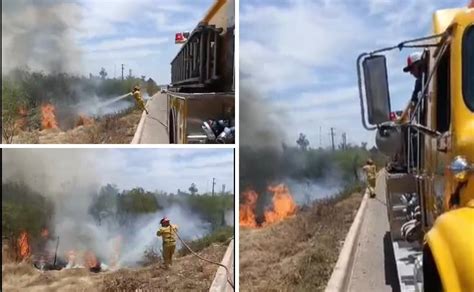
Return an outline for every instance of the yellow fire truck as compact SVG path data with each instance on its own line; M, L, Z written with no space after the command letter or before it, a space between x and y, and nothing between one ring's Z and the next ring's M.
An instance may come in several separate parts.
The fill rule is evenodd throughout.
M170 143L234 143L235 130L234 93L234 31L235 27L234 18L235 4L233 0L216 0L210 8L202 20L192 32L176 35L176 43L184 43L171 63L171 83L166 93L168 100L168 127Z
M388 218L401 291L474 291L474 8L471 3L469 7L435 11L433 18L434 35L406 41L394 46L361 54L356 62L359 81L359 93L363 126L368 130L376 130L376 144L381 151L392 157L396 154L400 157L405 157L405 169L399 173L385 172L386 193ZM418 98L407 119L394 121L390 119L390 96L385 52L401 49L414 48L422 51L422 60L427 66L421 77L421 88Z

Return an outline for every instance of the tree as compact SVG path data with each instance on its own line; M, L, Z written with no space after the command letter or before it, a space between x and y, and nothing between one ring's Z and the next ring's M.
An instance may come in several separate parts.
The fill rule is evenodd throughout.
M299 146L301 150L306 151L309 145L309 141L303 133L300 133L299 136L298 140L296 142L298 146Z
M195 195L198 191L198 190L195 184L193 183L192 183L188 190L190 191L191 195Z
M107 73L105 69L105 68L102 67L99 73L99 74L103 80L107 77Z

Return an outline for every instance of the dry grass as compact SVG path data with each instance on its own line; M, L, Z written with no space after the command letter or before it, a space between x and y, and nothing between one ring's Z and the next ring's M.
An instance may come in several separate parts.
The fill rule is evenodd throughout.
M128 291L208 291L218 267L199 260L191 254L175 259L174 263L170 270L163 270L158 263L145 267L132 269L126 268L116 271L92 273L85 269L75 269L40 272L29 264L24 263L18 264L2 264L2 291ZM228 246L221 244L214 244L198 253L203 257L220 262Z
M351 225L361 201L362 196L358 194L353 194L341 200L329 200L317 203L305 210L300 210L299 214L278 224L264 228L254 229L241 229L240 234L240 291L323 291L330 277L344 239Z
M89 125L82 125L66 131L62 131L58 129L37 130L28 132L23 131L13 138L13 143L20 144L126 144L131 143L142 114L139 109L135 109L116 115L107 116L95 121Z

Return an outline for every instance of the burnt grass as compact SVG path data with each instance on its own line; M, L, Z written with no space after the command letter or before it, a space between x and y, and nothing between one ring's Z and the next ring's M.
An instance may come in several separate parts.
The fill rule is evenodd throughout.
M115 114L104 116L94 120L93 124L83 125L65 131L58 129L37 130L31 131L25 131L14 137L13 143L32 144L127 144L131 143L141 117L142 111L133 107L124 111Z
M274 225L256 229L240 228L240 291L323 291L330 277L347 233L355 217L362 198L362 194L351 189L342 192L335 197L315 202L310 206L306 206L300 209L297 215Z

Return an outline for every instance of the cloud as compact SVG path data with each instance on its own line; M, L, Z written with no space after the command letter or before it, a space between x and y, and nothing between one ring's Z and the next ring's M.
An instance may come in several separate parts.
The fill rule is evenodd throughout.
M354 1L323 1L289 0L270 3L266 2L248 1L241 3L240 59L241 85L258 88L271 111L270 116L285 114L286 118L284 125L289 142L293 143L300 131L315 139L320 126L326 134L331 126L351 134L355 142L369 141L369 145L374 144L373 133L367 133L361 126L356 70L356 58L362 52L396 44L406 39L423 36L430 33L432 12L437 9L453 6L459 6L459 2L447 0L435 2L427 0L414 1L401 3L394 0L370 0L362 3ZM388 55L389 79L392 97L392 109L398 109L404 107L411 93L414 82L412 77L402 71L409 49L401 53L397 51Z
M130 189L136 187L141 187L149 191L159 190L176 193L177 189L186 190L192 183L196 183L201 193L209 190L209 182L215 177L217 184L217 189L220 190L220 185L225 184L227 190L232 190L234 186L234 162L233 149L215 149L211 151L204 149L196 149L192 150L184 149L7 149L2 151L7 158L1 165L9 168L3 179L15 178L19 179L24 177L27 181L32 181L34 187L46 192L53 190L58 191L68 184L80 185L85 188L95 188L108 183L116 184L120 189ZM70 160L66 157L76 157Z

